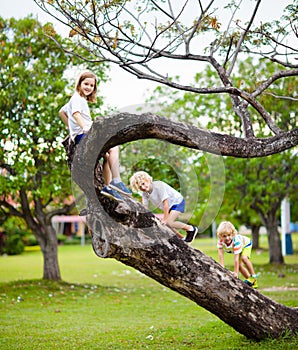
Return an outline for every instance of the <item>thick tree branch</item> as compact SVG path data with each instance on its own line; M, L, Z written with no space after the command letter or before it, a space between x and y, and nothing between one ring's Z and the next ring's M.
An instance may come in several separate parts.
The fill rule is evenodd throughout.
M97 118L94 122L94 133L97 129L101 130L107 122L111 125L108 133L109 137L105 146L108 149L118 144L122 144L140 139L155 138L186 147L200 150L215 154L220 154L224 156L230 156L244 158L262 157L281 152L298 145L298 128L271 137L261 138L245 139L224 134L221 134L201 129L191 125L172 121L169 119L152 114L145 114L137 115L126 113L119 113L119 114L103 118ZM92 133L93 137L102 137L99 132L97 135Z

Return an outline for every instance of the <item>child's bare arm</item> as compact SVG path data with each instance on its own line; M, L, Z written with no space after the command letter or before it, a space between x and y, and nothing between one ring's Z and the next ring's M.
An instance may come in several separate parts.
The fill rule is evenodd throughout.
M219 260L219 264L224 267L224 252L223 248L218 248L218 254Z
M73 112L73 116L77 123L83 130L83 132L87 132L89 131L85 128L85 124L80 112L75 112L74 114Z
M234 271L233 273L235 277L238 277L239 269L239 254L234 254Z
M64 124L68 127L68 117L66 113L61 109L60 108L59 115Z
M163 202L163 217L162 221L165 222L166 222L167 219L169 214L169 206L168 199L165 199Z

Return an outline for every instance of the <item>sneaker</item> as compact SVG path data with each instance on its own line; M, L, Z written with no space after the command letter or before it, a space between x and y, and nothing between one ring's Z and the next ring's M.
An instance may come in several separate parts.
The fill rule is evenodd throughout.
M101 194L105 195L105 196L115 200L118 201L124 200L122 198L117 191L113 190L110 186L106 186L102 189Z
M193 241L198 233L198 227L192 225L193 229L192 231L187 231L187 234L185 238L184 239L185 242L190 243Z
M255 289L259 288L258 287L258 284L257 279L251 276L249 278L244 280L244 284L245 283L251 287Z
M131 191L127 189L123 182L118 182L116 183L113 179L109 185L112 189L124 195L130 196L131 198L132 194Z
M251 276L247 279L251 284L251 287L257 289L258 287L257 279L255 277Z
M253 283L251 282L247 279L246 278L243 282L251 287L253 286Z
M255 280L252 287L255 289L258 289L258 283L256 278Z
M82 209L79 213L79 216L86 216L87 214L87 209L86 208Z

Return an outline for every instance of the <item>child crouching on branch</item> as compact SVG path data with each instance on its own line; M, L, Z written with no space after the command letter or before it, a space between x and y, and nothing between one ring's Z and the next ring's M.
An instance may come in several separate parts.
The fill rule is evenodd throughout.
M150 202L163 211L163 217L160 221L167 225L179 238L183 238L184 242L191 243L194 239L199 231L196 226L190 225L176 220L180 214L185 211L185 200L181 194L163 181L152 181L152 177L147 173L143 171L138 171L130 178L130 183L132 190L136 192L141 191L142 193L142 203L147 209ZM186 237L185 237L177 231L180 229L186 231Z
M238 278L239 270L245 278L244 282L250 286L254 288L258 288L257 277L254 271L252 263L250 259L252 247L252 243L251 239L245 236L238 234L233 224L229 221L225 221L220 223L217 230L218 240L217 246L218 250L219 261L220 265L224 267L224 252L234 254L234 270L233 275Z

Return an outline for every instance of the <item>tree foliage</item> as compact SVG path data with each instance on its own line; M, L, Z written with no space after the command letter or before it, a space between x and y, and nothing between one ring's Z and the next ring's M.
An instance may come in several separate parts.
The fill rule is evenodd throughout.
M3 48L1 52L1 61L6 63L1 65L1 99L0 103L1 117L2 146L5 151L1 158L1 167L7 169L8 176L2 178L1 187L3 196L12 195L12 200L18 202L19 190L21 186L28 194L28 203L32 203L36 197L43 198L41 206L45 206L53 200L53 196L62 197L69 193L70 187L65 186L65 179L67 171L60 143L63 136L62 124L56 116L59 105L63 102L62 94L67 82L62 76L70 61L64 53L56 48L55 44L49 40L45 43L42 28L33 18L18 20L12 19L5 21L1 18L1 39L3 43ZM8 210L22 210L21 206L10 207L6 201ZM53 202L52 206L59 207L60 203ZM57 176L60 172L61 176Z
M44 30L52 33L56 39L63 40L55 32L51 24L42 25L30 16L20 20L12 18L8 20L0 19L2 49L0 55L0 107L1 115L0 130L2 136L0 162L1 172L0 181L0 205L2 217L15 216L23 219L36 237L42 249L44 256L44 278L60 279L60 275L57 257L57 243L56 234L50 219L55 215L68 213L75 207L73 200L66 201L71 193L71 183L62 144L66 131L65 127L58 116L58 110L66 101L65 89L69 82L64 76L66 69L77 60L73 57L65 54L53 41L44 35ZM98 67L97 72L102 76L102 69Z

